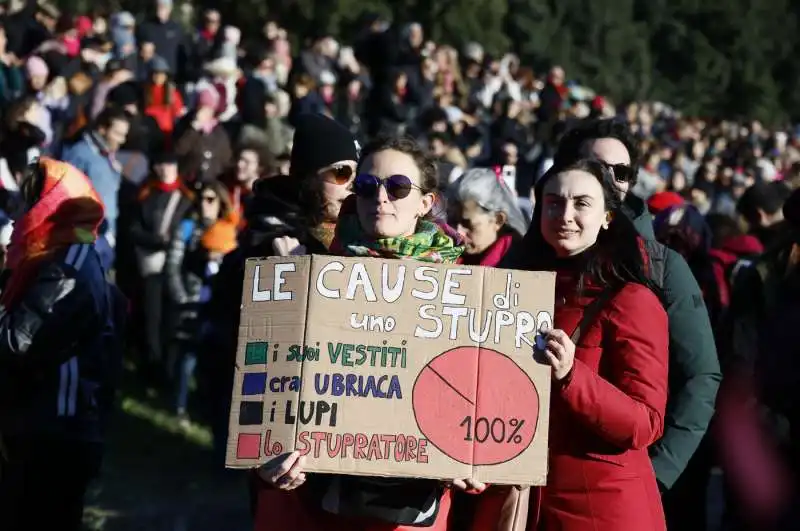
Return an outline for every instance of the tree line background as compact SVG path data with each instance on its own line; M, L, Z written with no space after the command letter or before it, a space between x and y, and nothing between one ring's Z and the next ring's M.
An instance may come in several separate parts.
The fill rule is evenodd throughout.
M421 22L429 39L458 46L470 41L479 41L490 54L513 51L540 73L553 64L563 65L568 76L619 102L647 99L664 101L693 116L736 118L756 118L773 125L800 120L800 94L795 85L800 76L800 2L793 0L727 0L720 2L697 0L224 0L198 0L195 8L216 7L225 21L251 33L259 32L268 18L275 19L296 38L325 31L347 43L359 33L361 16L368 11L384 14L396 23ZM144 11L150 0L122 0L120 6L138 13Z

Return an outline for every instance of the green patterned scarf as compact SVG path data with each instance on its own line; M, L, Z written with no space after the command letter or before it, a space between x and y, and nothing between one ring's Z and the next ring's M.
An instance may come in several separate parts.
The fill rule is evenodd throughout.
M337 226L337 233L330 250L333 254L345 256L365 256L414 260L437 263L454 263L462 255L463 247L457 245L458 235L449 227L425 220L419 220L415 234L407 237L369 238L362 229L357 215L340 216Z

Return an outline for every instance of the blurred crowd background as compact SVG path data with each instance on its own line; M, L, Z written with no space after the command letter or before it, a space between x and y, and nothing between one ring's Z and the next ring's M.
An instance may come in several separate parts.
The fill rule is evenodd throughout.
M107 209L99 247L120 288L131 298L137 321L131 332L131 359L138 381L169 396L167 407L181 426L220 422L220 412L193 405L202 381L217 399L229 392L230 374L202 361L192 340L205 326L202 308L222 257L241 245L241 236L262 212L253 207L257 180L290 173L290 164L312 153L292 153L295 129L306 113L332 116L362 144L380 134L412 136L436 157L442 192L472 168L487 168L513 192L511 207L502 198L478 197L504 209L517 236L526 232L534 182L550 167L561 137L580 119L613 118L628 124L639 179L633 190L655 217L655 236L684 255L706 296L723 369L741 347L722 326L730 310L738 264L764 256L785 269L787 221L783 204L800 182L800 103L795 86L800 67L796 51L800 4L779 0L701 5L695 2L493 0L325 2L317 1L173 4L173 0L85 6L4 1L0 33L0 203L3 245L19 208L17 181L27 162L42 154L70 162L90 176ZM453 223L479 243L472 250L477 262L502 233L499 227L486 237L468 225L463 210ZM703 483L718 458L705 454ZM215 429L215 446L224 445L224 428ZM322 151L329 139L318 133L313 143ZM782 432L782 443L793 449L791 437Z

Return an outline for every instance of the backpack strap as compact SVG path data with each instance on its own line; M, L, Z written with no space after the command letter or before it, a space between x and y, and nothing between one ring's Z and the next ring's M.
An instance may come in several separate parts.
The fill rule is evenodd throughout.
M577 346L582 337L594 322L607 302L612 299L617 292L609 289L604 291L587 306L585 308L580 321L572 333L570 337L573 343Z
M728 278L729 282L732 287L738 275L743 269L747 269L753 265L753 260L749 258L739 258L733 265L730 270Z

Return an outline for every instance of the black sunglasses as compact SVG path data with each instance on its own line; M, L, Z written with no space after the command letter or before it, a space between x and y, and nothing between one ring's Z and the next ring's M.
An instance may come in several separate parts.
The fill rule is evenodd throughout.
M633 181L633 169L631 166L623 164L607 164L607 166L610 170L614 178L617 182L624 183L628 183Z
M205 203L213 203L217 201L219 197L215 196L203 196L202 198Z
M409 177L402 175L393 175L383 179L370 174L360 174L356 176L353 185L353 190L356 195L363 198L373 198L377 196L380 187L384 186L391 200L397 200L402 199L408 196L413 188L421 189L411 181Z

